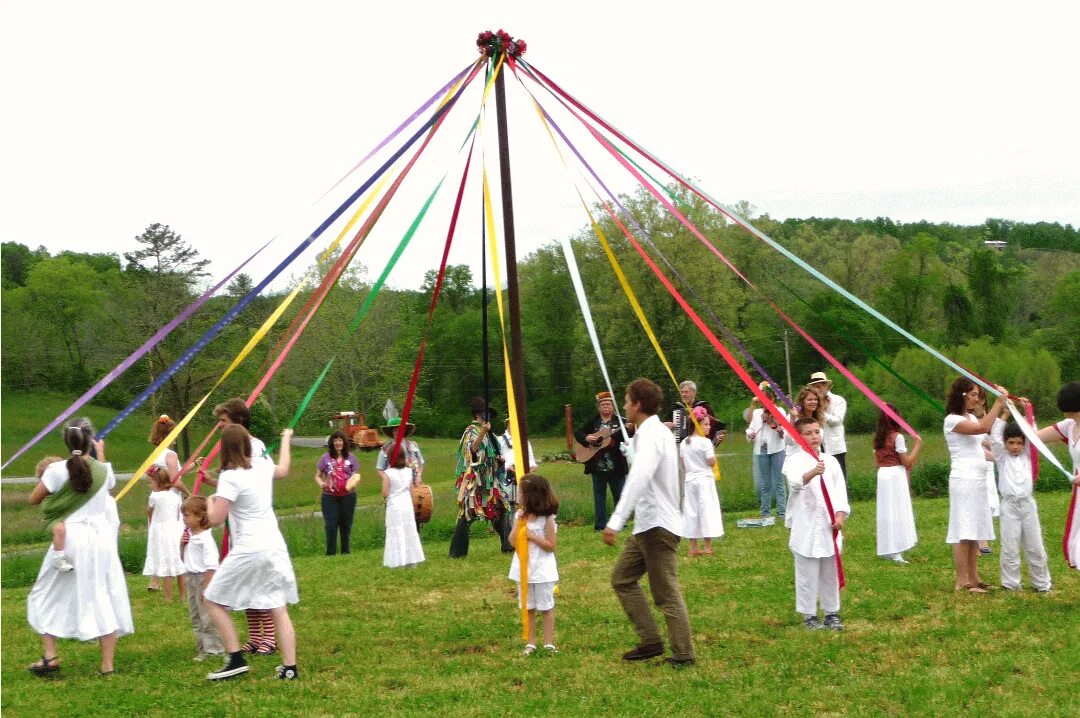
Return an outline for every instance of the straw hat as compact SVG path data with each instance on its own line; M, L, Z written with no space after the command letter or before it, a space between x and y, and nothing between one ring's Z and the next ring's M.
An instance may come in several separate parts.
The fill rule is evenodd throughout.
M401 420L398 416L389 420L387 425L383 426L382 430L384 434L390 437L396 437L396 432L401 424ZM405 437L412 436L417 426L411 422L407 422L406 424Z
M831 386L833 382L827 379L826 373L818 371L811 374L810 380L809 384L812 385L822 383L826 383Z

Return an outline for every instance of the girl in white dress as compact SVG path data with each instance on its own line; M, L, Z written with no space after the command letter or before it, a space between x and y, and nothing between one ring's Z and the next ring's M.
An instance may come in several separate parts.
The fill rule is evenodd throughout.
M155 421L148 439L149 443L158 447L168 436L176 426L176 422L171 419L167 414L162 414ZM169 477L178 477L181 468L176 451L170 448L165 448L158 456L154 464L166 470ZM172 491L182 503L190 494L189 488L178 478L170 483ZM156 591L160 590L159 576L151 575L148 591ZM181 601L185 593L185 579L182 573L177 579ZM182 527L181 540L181 545L186 544L188 535L186 527ZM153 485L148 470L147 477L153 491Z
M222 430L221 449L221 471L216 492L210 501L209 519L212 526L218 526L230 518L231 549L203 591L208 610L228 653L228 659L221 669L207 675L208 680L228 679L249 671L233 623L227 610L261 609L270 611L277 633L283 664L277 667L277 678L288 680L299 678L296 663L296 637L286 604L299 602L294 570L273 509L272 501L275 466L272 461L252 457L252 440L245 428L238 424L229 424ZM277 468L288 472L291 462L290 442L292 429L285 429L282 434L280 459Z
M985 458L980 435L988 433L994 421L1004 409L1005 388L996 387L999 394L990 410L980 419L975 418L974 411L984 400L983 390L967 377L959 377L952 384L946 402L947 414L943 426L950 457L949 494L949 522L946 542L952 545L956 584L956 590L966 590L971 593L986 593L989 586L979 578L977 563L979 552L978 541L994 539L993 524L985 486Z
M556 518L559 503L547 479L537 474L530 473L521 478L518 485L520 510L516 512L513 537L517 537L521 522L525 523L528 544L527 571L527 594L525 606L528 612L528 639L523 653L527 656L536 652L536 611L543 613L543 648L552 653L558 652L553 642L554 626L554 590L559 578L555 554L557 529ZM519 583L519 608L521 607L520 592L521 569L519 555L515 552L512 559L509 575L510 579Z
M916 545L917 537L908 478L910 469L914 465L922 445L921 437L916 436L911 451L907 450L904 437L900 432L900 426L883 411L880 415L873 443L877 468L876 533L876 547L878 556L901 563L908 563L901 554ZM896 407L888 405L894 412Z
M684 520L684 537L689 538L689 556L713 555L712 540L724 535L721 508L716 487L715 477L712 469L716 464L715 449L708 437L713 420L703 407L694 407L693 412L698 424L694 434L684 439L679 448L685 472L685 481L682 508ZM698 539L704 539L704 550L698 551Z
M153 490L149 497L147 513L149 524L146 554L142 575L158 577L163 584L165 601L173 601L173 583L170 579L176 577L179 590L179 578L185 571L180 549L180 542L184 527L180 513L182 498L179 493L171 489L171 481L168 471L157 465L152 465L147 471Z
M1066 417L1057 423L1039 430L1038 435L1046 444L1059 441L1067 444L1072 462L1073 476L1070 506L1066 521L1063 549L1068 566L1080 570L1080 382L1070 382L1061 388L1057 397L1057 407Z
M383 565L390 568L412 567L424 561L425 557L418 533L412 501L411 486L417 481L414 472L408 465L405 448L399 447L396 459L393 458L394 441L389 441L382 450L386 457L386 467L382 472L382 495L385 500L385 539Z
M77 570L61 572L54 563L54 548L49 549L27 601L28 623L41 636L43 651L42 659L28 668L34 675L48 675L60 670L57 652L56 638L74 638L85 641L97 639L101 649L101 674L112 674L116 638L134 631L125 577L118 554L116 527L114 523L115 503L109 493L116 480L110 464L90 459L91 434L74 425L64 429L64 440L70 452L69 460L49 465L29 498L30 505L38 504L47 496L56 494L59 501L68 490L80 494L81 504L65 517L66 533L66 550ZM103 442L94 442L97 455L104 459Z

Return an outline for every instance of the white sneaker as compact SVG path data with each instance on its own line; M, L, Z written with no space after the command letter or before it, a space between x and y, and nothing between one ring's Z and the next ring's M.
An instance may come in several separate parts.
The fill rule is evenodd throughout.
M74 566L63 553L58 553L54 555L53 560L54 567L61 572L69 572L75 570Z

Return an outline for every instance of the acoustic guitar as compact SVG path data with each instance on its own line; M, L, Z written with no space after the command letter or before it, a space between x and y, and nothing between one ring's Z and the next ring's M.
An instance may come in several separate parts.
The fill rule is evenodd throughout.
M596 433L603 438L597 446L584 446L578 443L575 448L575 460L580 463L585 463L594 457L596 454L610 446L612 442L611 431L611 427L605 427Z

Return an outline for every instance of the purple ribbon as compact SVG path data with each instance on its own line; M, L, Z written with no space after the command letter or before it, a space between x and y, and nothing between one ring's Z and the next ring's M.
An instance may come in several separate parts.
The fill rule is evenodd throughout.
M270 240L249 257L228 275L207 291L149 339L128 357L107 374L14 454L0 466L0 470L6 467L84 405L128 369L131 365L159 343L181 323L185 321L236 274L267 247L274 240Z

